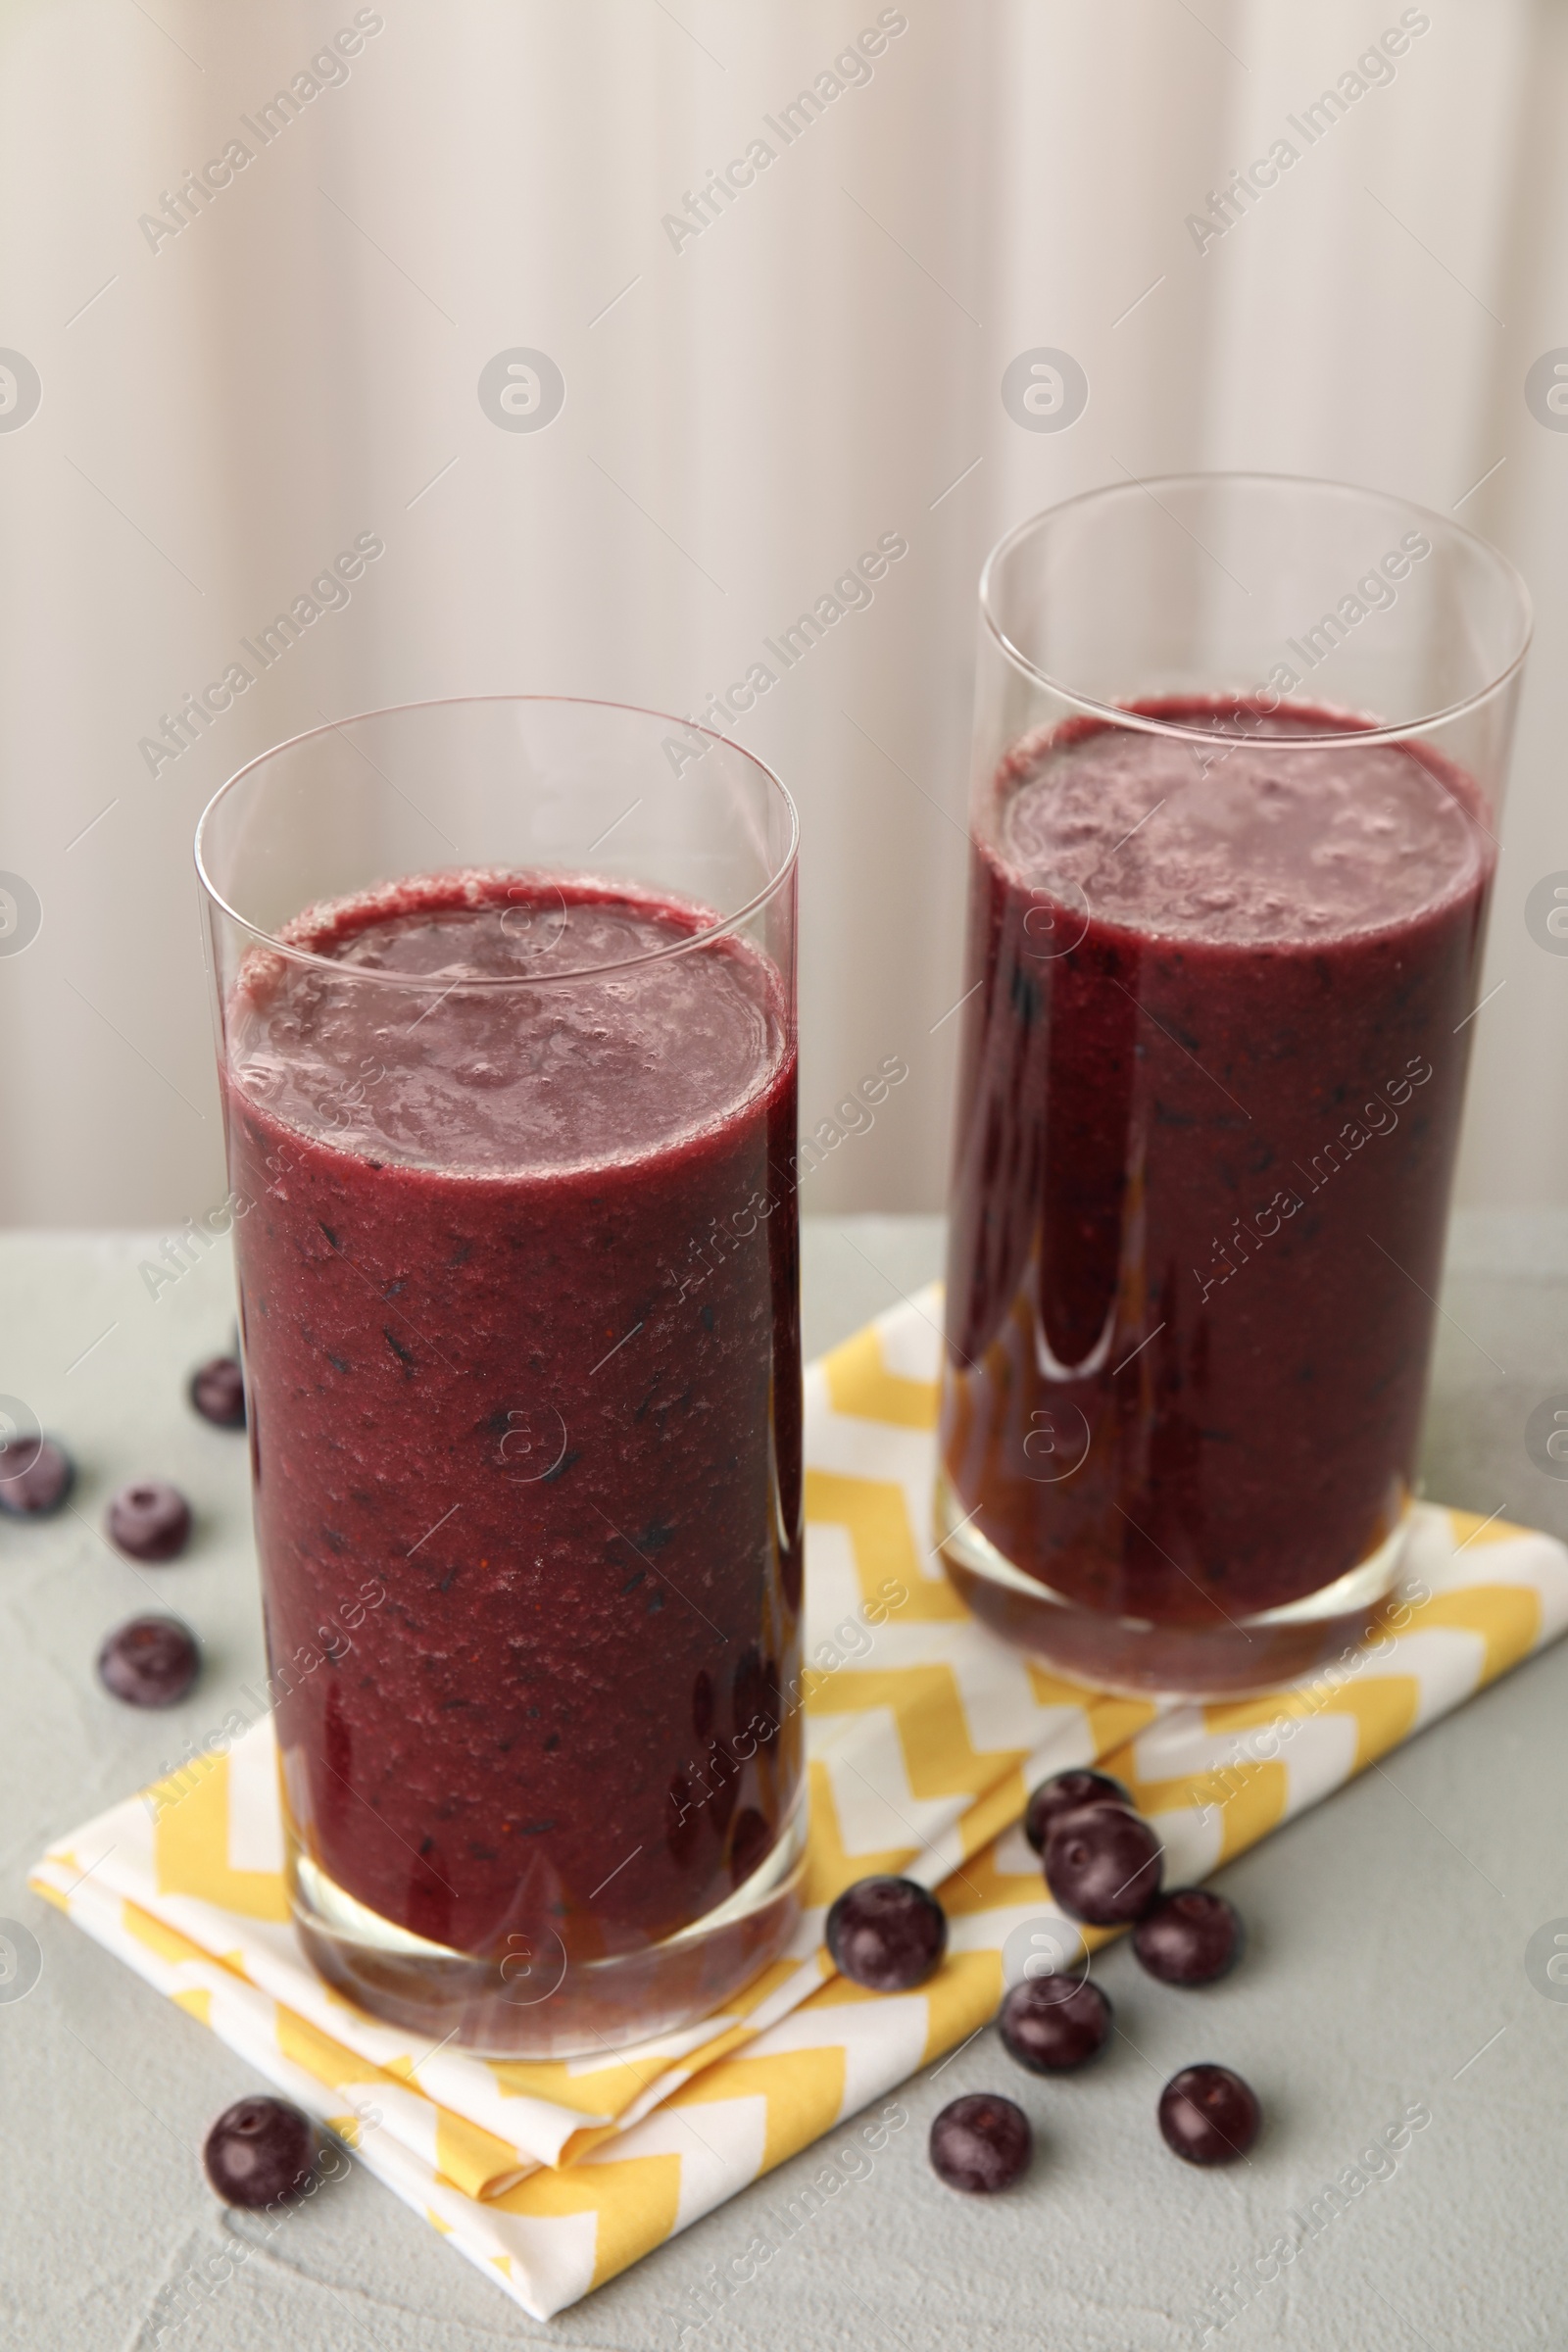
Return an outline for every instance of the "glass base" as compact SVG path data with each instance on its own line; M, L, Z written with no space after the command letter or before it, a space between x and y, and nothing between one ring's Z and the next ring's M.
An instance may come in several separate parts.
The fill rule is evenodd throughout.
M1016 1568L962 1513L945 1471L939 1467L934 1507L936 1539L949 1581L971 1613L1005 1640L1037 1656L1063 1677L1123 1696L1168 1695L1200 1700L1229 1699L1291 1682L1363 1639L1378 1606L1396 1582L1406 1538L1409 1504L1391 1535L1350 1572L1299 1601L1216 1627L1192 1627L1096 1614Z
M296 1847L289 1856L288 1880L295 1926L308 1959L327 1983L376 2018L479 2055L501 2059L556 2060L592 2055L681 2030L719 2008L785 1949L799 1921L806 1857L808 1808L805 1782L780 1838L753 1876L709 1914L659 1943L586 1963L569 1961L554 1930L534 1939L512 1938L517 1948L496 1963L416 1936L358 1902Z

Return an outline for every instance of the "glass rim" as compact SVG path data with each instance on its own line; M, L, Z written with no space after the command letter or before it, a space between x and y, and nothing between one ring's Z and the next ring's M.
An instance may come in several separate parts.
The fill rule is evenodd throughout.
M1475 550L1501 579L1513 598L1517 644L1511 658L1472 694L1414 718L1396 723L1366 722L1356 713L1355 734L1373 742L1402 742L1451 724L1495 697L1517 673L1531 649L1535 612L1528 585L1515 565L1490 541L1433 510L1397 494L1324 477L1252 470L1190 469L1180 472L1102 483L1025 517L1003 536L990 550L980 573L979 600L983 625L1008 662L1077 710L1122 728L1184 742L1213 743L1216 730L1162 717L1090 696L1036 664L1007 634L994 604L998 571L1004 559L1043 524L1075 509L1140 491L1175 490L1196 484L1280 487L1396 507ZM1342 742L1345 730L1292 733L1293 745Z
M706 739L739 755L764 781L781 804L788 818L788 838L776 872L744 906L666 945L617 961L534 973L476 974L456 984L463 989L500 990L555 986L641 969L692 952L735 932L769 904L797 871L801 835L800 813L789 790L771 767L742 744L699 722L651 708L598 697L544 694L497 693L429 698L354 712L284 739L245 762L214 792L197 820L192 846L198 883L207 902L266 951L334 975L419 993L455 986L440 974L398 973L352 965L281 938L240 913L218 887L207 865L208 829L221 803L248 777L288 752L372 719L399 717L410 712L496 705L544 705L631 713ZM598 880L585 869L553 876L540 872L546 880L579 882ZM439 868L442 873L479 873L489 870L476 865Z

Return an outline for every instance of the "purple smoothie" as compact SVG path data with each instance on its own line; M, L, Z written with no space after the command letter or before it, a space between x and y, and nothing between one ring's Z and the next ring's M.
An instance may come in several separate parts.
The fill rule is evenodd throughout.
M782 1832L799 1784L798 1724L780 1722L779 1688L797 1672L802 1554L797 1225L786 1177L795 1135L796 1058L780 976L759 952L734 938L680 948L713 917L630 887L464 874L420 878L299 917L282 936L327 963L254 951L229 1003L225 1096L232 1181L249 1207L235 1227L269 1656L290 1685L276 1711L287 1807L304 1853L343 1891L416 1936L486 1958L553 1929L574 1961L643 1946L700 1919L759 1867ZM717 1224L727 1246L700 1287L687 1271ZM426 976L413 991L369 975ZM348 1624L352 1647L318 1631Z
M1475 786L1428 753L1361 738L1355 719L1302 708L1183 702L1138 706L1150 715L1230 731L1208 747L1083 722L1020 744L1002 766L974 846L965 1031L950 1264L942 1451L956 1509L1015 1568L1096 1615L1208 1632L1313 1594L1367 1560L1397 1527L1412 1481L1493 856Z

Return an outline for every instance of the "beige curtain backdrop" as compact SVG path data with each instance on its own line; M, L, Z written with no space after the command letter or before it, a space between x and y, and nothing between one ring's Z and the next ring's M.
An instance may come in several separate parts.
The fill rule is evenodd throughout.
M1526 931L1530 886L1568 863L1566 430L1524 388L1531 365L1568 342L1568 11L1545 0L11 0L0 41L0 870L26 884L0 947L0 1218L18 1223L175 1225L224 1192L189 836L210 792L251 755L324 718L388 702L505 688L604 696L696 712L885 533L908 542L864 608L848 612L734 729L788 780L803 813L803 1118L812 1126L888 1054L910 1075L808 1181L808 1208L935 1207L944 1196L961 947L964 779L977 573L987 546L1023 514L1098 483L1199 466L1332 474L1406 493L1495 537L1530 578L1539 609L1477 1045L1463 1197L1492 1203L1568 1200L1568 964ZM1001 398L1007 363L1038 346L1068 351L1088 375L1088 408L1062 431L1025 430ZM549 355L565 402L542 430L504 429L478 396L486 364L518 348ZM265 669L242 649L364 533L385 551ZM1282 135L1301 156L1222 236L1196 236L1187 219ZM239 662L258 674L207 726L181 708ZM1356 61L1402 24L1390 74ZM1333 90L1311 144L1286 125Z

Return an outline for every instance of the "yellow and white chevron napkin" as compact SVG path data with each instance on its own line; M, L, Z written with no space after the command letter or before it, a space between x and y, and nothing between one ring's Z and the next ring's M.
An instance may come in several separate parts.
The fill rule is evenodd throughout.
M48 1852L31 1885L355 2147L364 2163L538 2319L558 2313L976 2031L1001 1998L1004 1945L1048 1936L1072 1954L1081 1933L1052 1908L1018 1824L1028 1788L1062 1767L1098 1761L1129 1785L1165 1840L1167 1879L1194 1881L1313 1802L1562 1632L1568 1623L1568 1552L1555 1539L1434 1506L1418 1506L1401 1599L1363 1648L1285 1693L1212 1706L1145 1703L1090 1693L1044 1671L967 1618L944 1581L929 1536L941 1298L935 1289L885 1316L808 1372L808 1750L811 1804L808 1908L793 1949L720 2015L690 2031L598 2059L532 2065L484 2061L414 2041L328 1991L302 1961L287 1924L270 1725L262 1721L231 1748L111 1810ZM873 1997L836 1978L819 1942L825 1904L869 1871L901 1871L940 1889L953 1927L948 1961L918 1992Z

